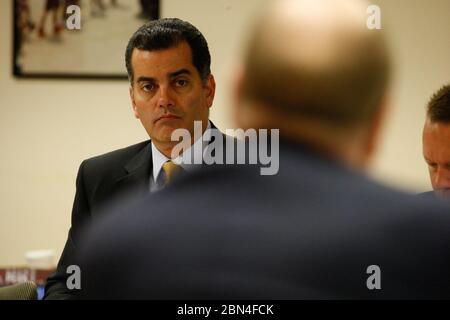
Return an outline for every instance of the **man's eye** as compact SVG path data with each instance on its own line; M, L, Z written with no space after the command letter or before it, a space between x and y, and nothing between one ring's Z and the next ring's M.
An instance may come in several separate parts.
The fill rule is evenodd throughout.
M435 163L428 163L428 165L431 169L435 170L437 168L437 164Z
M142 87L142 88L145 92L149 92L153 90L154 89L154 85L152 84L147 84Z
M183 79L178 79L180 80L176 80L176 85L179 87L183 87L187 85L188 83L188 81Z

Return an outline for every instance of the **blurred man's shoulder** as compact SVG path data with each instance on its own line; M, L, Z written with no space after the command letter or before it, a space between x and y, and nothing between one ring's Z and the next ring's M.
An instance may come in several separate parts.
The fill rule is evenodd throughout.
M436 195L435 195L434 191L428 191L426 192L425 192L417 194L417 197L424 199L436 199Z

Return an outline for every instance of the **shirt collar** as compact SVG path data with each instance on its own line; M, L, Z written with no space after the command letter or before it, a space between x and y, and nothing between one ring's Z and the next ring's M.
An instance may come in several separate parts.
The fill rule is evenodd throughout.
M185 171L190 171L195 168L199 164L188 164L188 161L183 161L183 155L187 156L191 156L191 149L194 153L194 158L199 157L203 160L203 153L211 138L211 124L209 120L207 127L201 138L196 141L185 153L172 160L176 164L180 165ZM156 181L161 171L163 164L171 159L167 157L158 150L155 145L151 141L152 155L153 165L153 169L152 174L154 183Z

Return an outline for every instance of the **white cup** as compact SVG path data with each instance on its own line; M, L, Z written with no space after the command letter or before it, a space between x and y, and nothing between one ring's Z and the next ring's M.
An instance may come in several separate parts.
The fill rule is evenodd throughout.
M32 251L29 251L25 253L25 257L29 268L36 269L50 269L54 268L54 251L52 250L36 250Z

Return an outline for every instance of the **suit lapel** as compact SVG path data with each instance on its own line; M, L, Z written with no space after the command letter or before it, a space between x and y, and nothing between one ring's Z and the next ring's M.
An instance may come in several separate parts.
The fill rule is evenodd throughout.
M152 164L151 146L150 141L146 146L139 151L124 167L126 174L118 178L117 182L117 186L120 193L133 193L133 195L146 195L149 191L149 181L153 165Z

